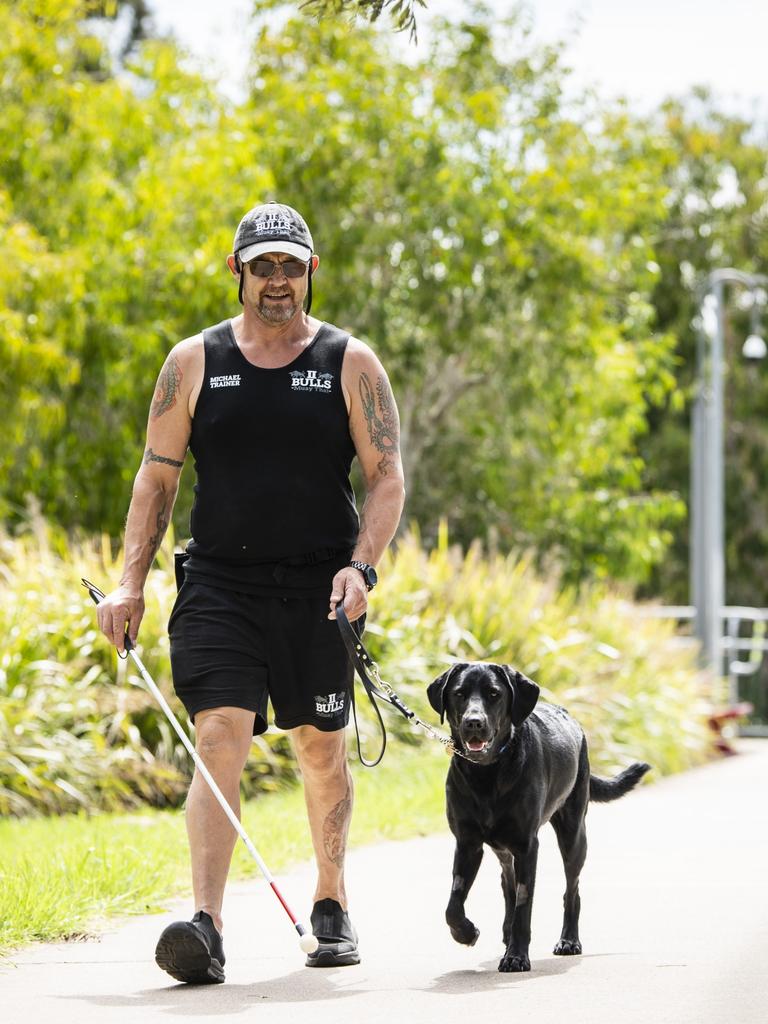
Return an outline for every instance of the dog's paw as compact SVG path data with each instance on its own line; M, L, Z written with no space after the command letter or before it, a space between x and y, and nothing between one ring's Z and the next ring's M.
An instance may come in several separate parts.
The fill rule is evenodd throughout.
M476 942L480 934L479 930L470 920L465 918L463 922L456 926L449 926L452 937L459 943L469 946L473 946Z
M506 973L515 972L527 972L531 970L530 960L527 956L514 954L516 955L505 954L501 959L498 966L498 971Z
M576 940L560 939L553 950L554 955L565 956L578 955L582 953L582 947L580 941Z

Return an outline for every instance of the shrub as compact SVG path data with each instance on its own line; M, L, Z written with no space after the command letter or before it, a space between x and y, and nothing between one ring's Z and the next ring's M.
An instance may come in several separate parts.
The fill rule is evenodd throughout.
M586 729L595 768L611 771L634 759L646 759L659 774L682 770L708 756L704 680L695 667L693 653L674 644L674 629L668 622L639 617L637 605L603 586L575 592L535 575L525 558L484 554L477 544L465 553L449 544L445 529L435 550L427 552L415 534L407 535L383 561L365 639L386 680L427 722L435 719L425 700L426 684L455 660L492 660L512 663L541 684L545 698L567 705ZM0 813L15 815L173 805L183 802L190 770L186 752L129 661L119 661L97 629L94 608L79 578L84 575L106 590L116 583L122 559L113 557L108 541L68 539L35 519L26 535L0 539L0 627L4 640L0 669ZM139 651L148 669L187 728L184 712L172 692L165 625L175 594L170 537L148 579ZM286 734L271 732L256 739L243 786L245 796L294 783L296 772ZM423 740L403 718L384 709L385 723L398 742L412 745ZM358 695L363 740L369 754L377 748L376 726Z

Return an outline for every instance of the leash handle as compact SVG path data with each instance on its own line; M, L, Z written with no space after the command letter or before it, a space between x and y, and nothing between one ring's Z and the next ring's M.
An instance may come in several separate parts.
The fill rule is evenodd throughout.
M465 757L463 753L456 748L451 737L443 735L429 724L421 720L401 699L391 686L380 676L376 662L372 659L354 628L349 622L341 602L336 606L336 616L341 635L352 663L363 684L370 701L379 719L383 737L382 749L377 760L371 763L365 761L360 748L360 740L355 711L354 694L354 684L352 688L352 703L360 761L367 767L372 767L378 764L383 757L386 746L386 731L375 697L383 700L398 710L404 717L423 730L432 738L441 743L449 754ZM368 674L369 668L380 686L378 687L372 682Z
M366 767L374 767L380 763L386 750L387 738L386 729L375 696L387 700L386 694L379 691L367 674L366 665L375 665L363 645L357 630L350 623L343 607L343 602L339 602L336 608L336 616L341 636L352 664L363 685L367 695L378 719L382 737L381 749L376 760L368 762L363 755L357 718L354 688L354 679L350 692L358 755L361 763Z

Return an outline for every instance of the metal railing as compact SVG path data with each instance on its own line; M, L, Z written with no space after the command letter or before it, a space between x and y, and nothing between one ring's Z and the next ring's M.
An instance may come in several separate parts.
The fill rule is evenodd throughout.
M728 679L728 700L732 705L741 701L740 680L758 674L762 668L768 648L768 609L743 606L724 606L721 610L721 625L718 662L722 665L722 674ZM643 606L641 614L651 617L694 622L696 615L696 607L688 605ZM740 725L739 735L768 737L768 724ZM701 643L695 635L675 637L675 646L697 647ZM745 624L751 624L751 634L747 636L740 635Z

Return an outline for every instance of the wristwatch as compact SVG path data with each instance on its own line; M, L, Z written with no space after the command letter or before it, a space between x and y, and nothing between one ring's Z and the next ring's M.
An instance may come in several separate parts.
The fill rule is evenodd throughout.
M361 561L351 560L349 564L361 572L368 591L370 592L376 585L378 581L378 577L375 568L369 564Z

